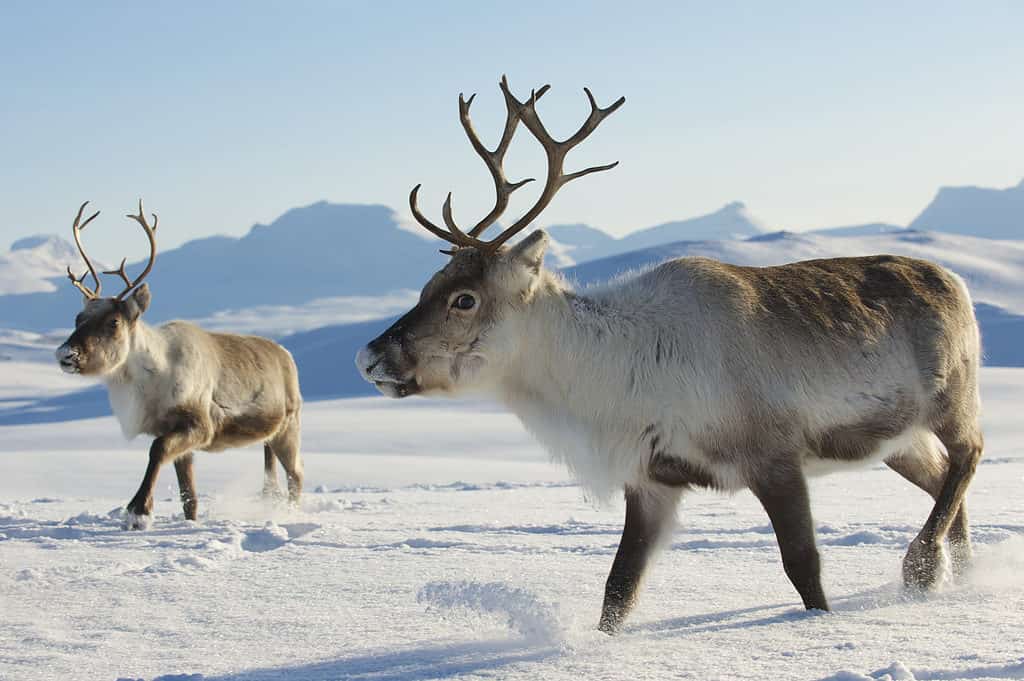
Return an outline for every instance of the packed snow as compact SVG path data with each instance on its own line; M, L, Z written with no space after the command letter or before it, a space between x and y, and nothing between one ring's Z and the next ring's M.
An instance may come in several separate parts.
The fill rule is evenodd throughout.
M172 470L161 473L152 528L139 533L121 530L121 512L144 473L147 440L123 441L112 417L0 427L0 680L48 679L244 680L405 680L427 678L578 679L1007 679L1024 677L1024 424L1018 415L1024 394L1024 370L986 368L982 373L987 450L969 494L976 558L970 573L930 594L908 593L900 585L900 559L930 509L930 499L884 467L815 479L812 495L832 614L808 614L783 573L771 527L751 494L692 493L680 509L680 525L648 576L639 604L623 634L612 639L596 631L603 586L621 532L622 506L594 507L510 416L490 405L420 399L397 401L373 398L309 402L304 411L306 493L298 510L261 499L262 452L257 448L196 456L201 518L183 521ZM28 390L60 392L73 384L50 364L0 363L1 401Z

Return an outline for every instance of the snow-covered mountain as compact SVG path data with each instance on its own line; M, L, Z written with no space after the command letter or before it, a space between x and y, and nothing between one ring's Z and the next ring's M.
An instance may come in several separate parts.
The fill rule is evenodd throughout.
M1024 239L1024 179L1018 185L1004 189L996 189L977 187L942 187L933 200L909 226L913 229L966 234L998 239Z
M552 225L546 228L552 242L545 260L547 266L557 268L570 266L582 262L604 256L613 250L617 242L615 238L603 231L585 224L565 224L563 225Z
M759 220L752 215L743 202L734 201L712 213L685 220L669 222L628 234L616 243L618 252L632 251L662 244L683 241L743 239L767 232L768 228Z
M906 227L884 222L869 223L836 227L827 227L810 230L811 233L822 234L829 236L866 236L891 233L896 232L901 232L907 229Z
M754 236L767 232L767 228L761 221L754 217L742 202L732 202L714 212L686 220L674 221L639 230L618 239L587 225L556 225L546 229L554 241L552 251L546 261L549 266L565 267L591 260L668 243L684 241L740 239Z
M56 291L58 287L56 280L62 277L68 265L77 271L83 268L74 244L56 235L38 235L21 239L13 243L9 252L5 254L0 254L0 296L6 295Z

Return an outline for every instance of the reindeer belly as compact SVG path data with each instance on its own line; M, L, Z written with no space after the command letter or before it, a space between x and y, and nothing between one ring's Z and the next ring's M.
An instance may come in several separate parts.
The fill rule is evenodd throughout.
M212 452L221 451L229 448L245 446L254 443L269 440L280 431L285 419L285 415L282 411L266 414L258 413L223 414L219 420L217 431L209 443L202 450Z
M820 447L809 451L802 461L803 471L810 476L819 476L841 471L866 468L880 463L897 453L909 450L922 431L914 428L908 429L892 437L875 439L855 438L845 442L841 446L833 448Z

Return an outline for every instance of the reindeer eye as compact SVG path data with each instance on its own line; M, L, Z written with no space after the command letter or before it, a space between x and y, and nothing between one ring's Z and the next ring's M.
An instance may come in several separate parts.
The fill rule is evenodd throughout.
M455 300L452 305L452 307L463 310L471 310L476 304L476 300L471 294L460 294Z
M116 330L119 325L119 321L117 317L111 319L108 323L109 328L112 330Z

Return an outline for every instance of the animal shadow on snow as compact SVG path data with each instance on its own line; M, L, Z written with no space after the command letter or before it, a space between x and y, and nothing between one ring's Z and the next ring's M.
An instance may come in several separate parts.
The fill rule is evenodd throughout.
M108 416L112 413L107 398L105 389L101 386L94 386L89 388L55 396L44 396L32 395L11 397L0 400L0 426L43 424Z
M860 681L866 679L905 679L909 681L954 681L964 679L1024 679L1024 657L1017 661L1004 664L986 665L956 669L940 669L936 670L908 669L903 664L895 663L887 668L874 671L866 675L854 672L842 672L821 678L817 681Z
M175 681L179 679L193 681L289 681L299 679L306 681L332 681L339 679L354 681L412 681L418 679L439 679L479 672L497 672L509 665L540 662L560 654L560 649L552 646L530 647L524 641L486 641L419 647L397 650L385 650L334 660L291 666L250 670L221 676L187 675L169 675L156 677L151 681Z
M333 681L340 678L349 681L413 681L419 679L441 679L476 673L499 676L502 669L513 665L543 662L562 655L563 648L548 644L533 644L528 640L499 640L435 645L395 650L384 650L333 660L297 665L248 670L224 675L208 676L197 674L168 675L155 677L150 681L283 681L297 679L305 681ZM747 608L697 615L628 627L624 634L645 634L652 637L673 637L700 632L746 628L798 621L811 617L829 616L825 613L807 612L792 603L776 603ZM837 610L859 610L882 607L900 598L896 586L875 589L836 600ZM756 617L749 616L774 611L785 608L782 612Z
M674 637L685 634L719 631L769 625L798 620L802 618L819 614L815 612L810 613L802 609L796 610L796 604L784 603L774 604L674 618L626 627L624 633L635 633L648 634L655 638ZM788 608L783 612L752 618L748 615L776 610L780 608Z
M626 627L625 632L648 634L656 638L757 627L800 621L808 618L853 612L859 612L883 608L892 605L917 601L935 596L907 590L896 582L832 599L832 612L806 611L797 601L754 606L746 608L693 615ZM781 612L754 616L759 613L767 613L784 608Z

